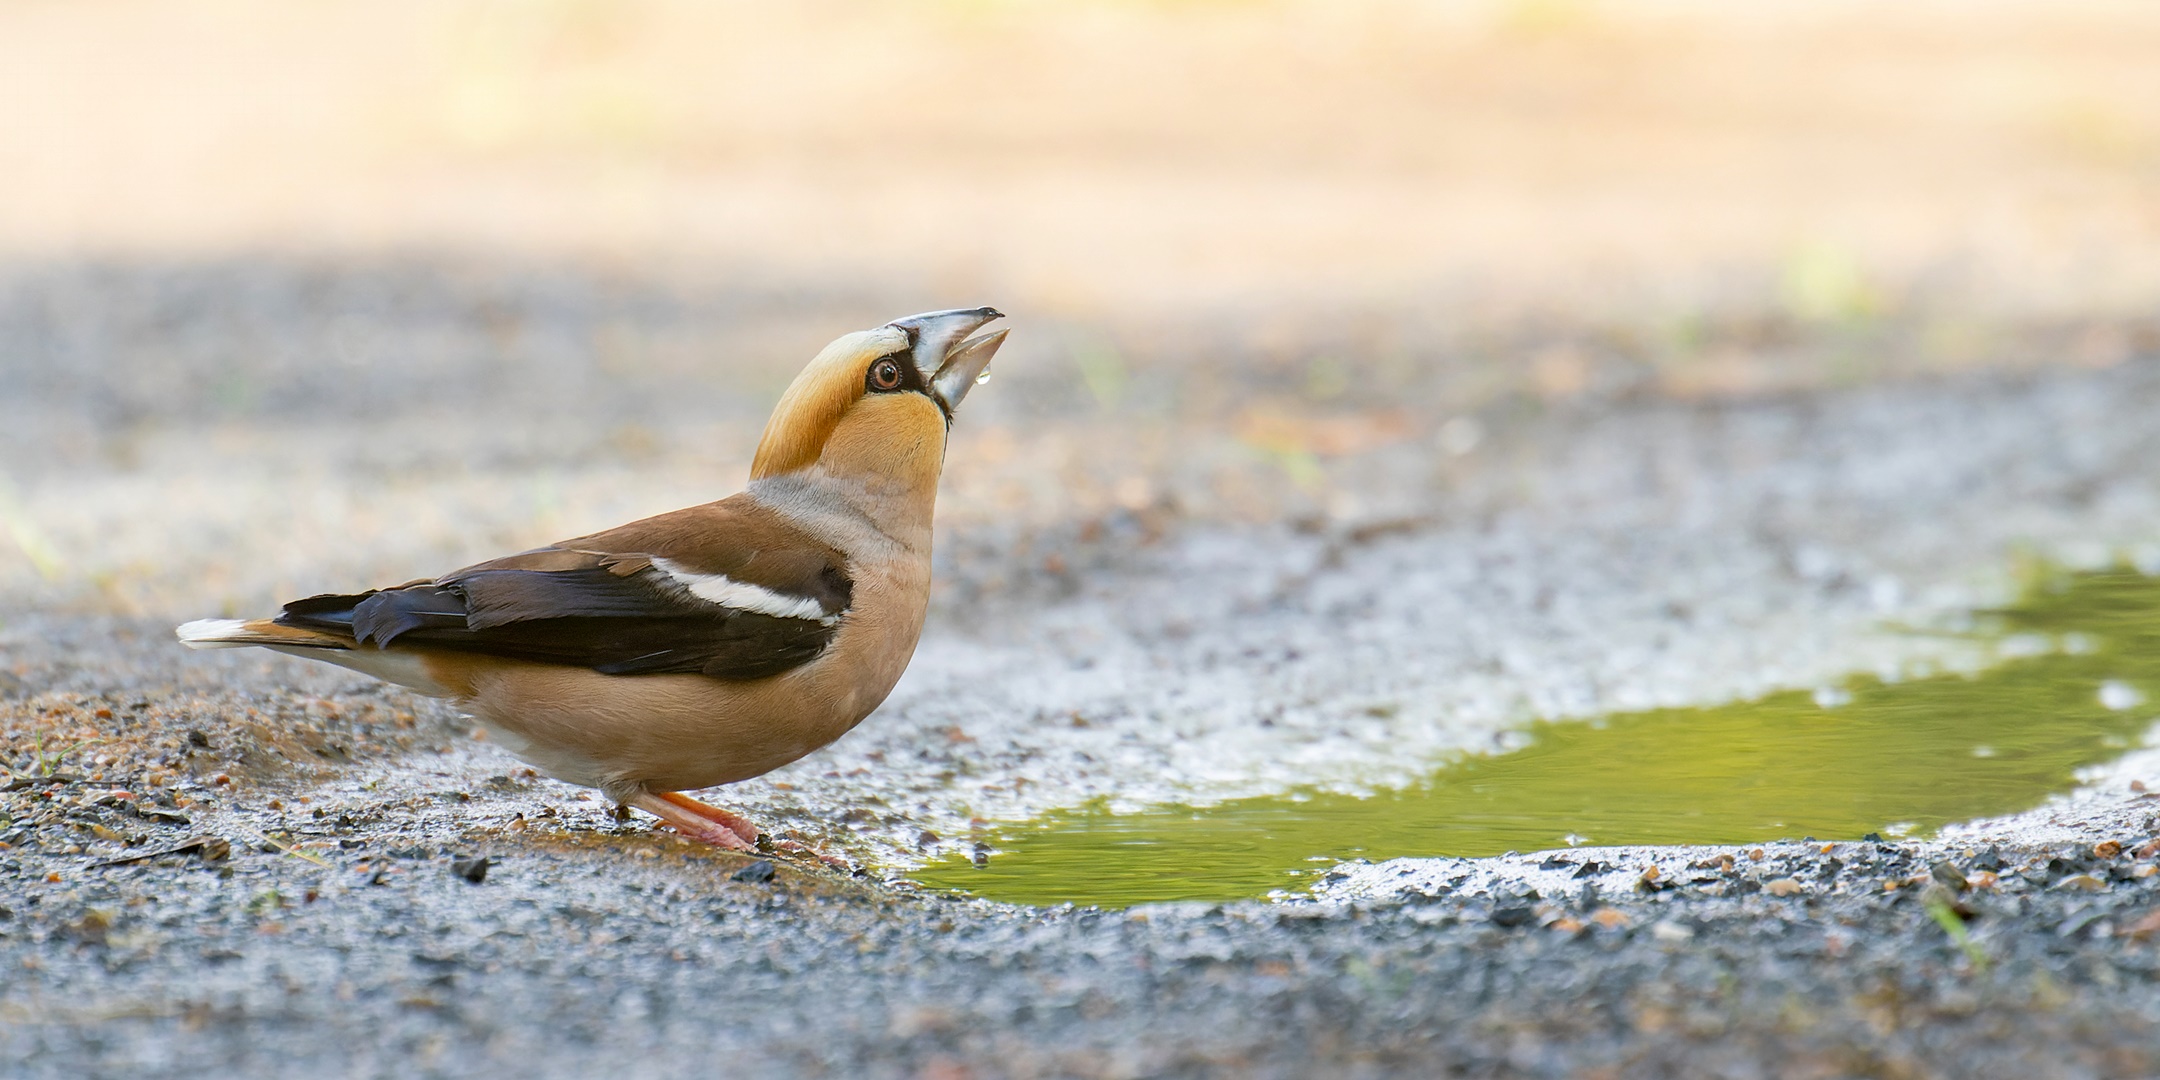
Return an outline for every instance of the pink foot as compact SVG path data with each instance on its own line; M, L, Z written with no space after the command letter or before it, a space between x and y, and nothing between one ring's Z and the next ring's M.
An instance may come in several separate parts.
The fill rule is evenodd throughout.
M754 851L759 832L755 826L743 817L674 792L646 792L633 796L627 804L651 813L687 836L731 850Z

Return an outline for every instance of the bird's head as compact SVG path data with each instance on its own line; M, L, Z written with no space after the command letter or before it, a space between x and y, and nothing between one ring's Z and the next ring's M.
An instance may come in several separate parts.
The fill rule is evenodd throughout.
M900 319L878 328L846 334L822 350L791 383L772 414L753 460L751 478L755 481L815 467L842 476L885 476L906 484L935 483L942 464L945 439L953 414L986 369L1008 332L1002 330L971 338L975 331L1003 314L991 307L925 313Z

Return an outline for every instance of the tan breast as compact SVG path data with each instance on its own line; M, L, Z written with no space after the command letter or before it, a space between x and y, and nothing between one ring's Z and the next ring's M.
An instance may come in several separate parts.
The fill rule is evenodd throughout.
M635 789L667 791L701 788L748 779L778 768L836 740L877 708L904 672L919 638L927 607L930 566L927 549L854 567L853 604L830 648L810 663L768 679L732 683L696 675L607 676L587 669L436 654L427 657L430 675L456 690L459 704L480 719L507 749L559 779L601 788L617 795Z

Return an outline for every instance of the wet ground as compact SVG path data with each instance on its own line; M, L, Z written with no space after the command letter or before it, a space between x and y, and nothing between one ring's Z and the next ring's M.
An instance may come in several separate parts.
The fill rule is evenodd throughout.
M1931 835L1945 826L2025 810L2103 777L2157 732L2151 698L2160 691L2160 579L2126 568L2081 574L2040 571L2015 605L1977 615L1960 637L1985 648L1994 664L1976 672L1875 675L1716 706L1663 709L1539 723L1508 731L1506 744L1454 758L1414 785L1367 794L1301 790L1193 807L1170 805L1130 813L1089 807L993 829L981 849L927 866L913 875L918 882L1013 902L1123 905L1174 900L1231 900L1301 892L1343 860L1439 855L1486 856L1592 845L1750 843L1807 835L1832 840Z
M885 709L832 750L719 797L841 865L779 851L759 862L701 851L520 768L439 705L279 656L182 653L168 639L179 617L264 610L279 597L398 579L726 493L738 478L790 321L876 321L859 297L719 310L678 289L565 276L406 279L406 272L224 268L169 277L156 268L10 278L8 395L6 525L21 558L0 572L0 723L9 778L0 797L0 1059L25 1076L232 1069L247 1073L588 1072L622 1063L844 1075L1479 1074L1483 1075L2149 1075L2160 1003L2148 719L2151 656L2107 626L1982 627L1976 610L2030 610L2038 566L2139 580L2160 539L2160 366L2141 352L2099 371L2035 366L1721 400L1680 399L1633 380L1625 351L1584 335L1586 382L1555 396L1447 350L1342 386L1323 364L1269 365L1234 346L1101 353L1059 324L1015 322L1015 350L955 429L932 619L915 666ZM1937 817L2030 811L1924 838L1839 836L1650 849L1579 827L1584 846L1512 857L1345 863L1290 900L1088 910L943 897L906 883L926 865L1024 865L1015 822L1281 799L1401 798L1455 762L1507 763L1523 733L1617 732L1754 699L1827 713L2036 662L2072 664L2059 707L2040 694L2023 713L2092 720L2019 806L1983 799ZM2019 761L2015 724L1944 755L1986 771ZM1400 854L1346 835L1310 854ZM606 345L626 325L646 335L618 368ZM685 349L708 335L738 347L707 364Z

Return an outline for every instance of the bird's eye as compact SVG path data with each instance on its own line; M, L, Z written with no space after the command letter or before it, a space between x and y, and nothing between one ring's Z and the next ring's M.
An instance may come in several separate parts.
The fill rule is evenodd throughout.
M903 381L903 373L898 363L889 357L876 362L869 371L868 382L871 389L878 391L890 391L899 389Z

